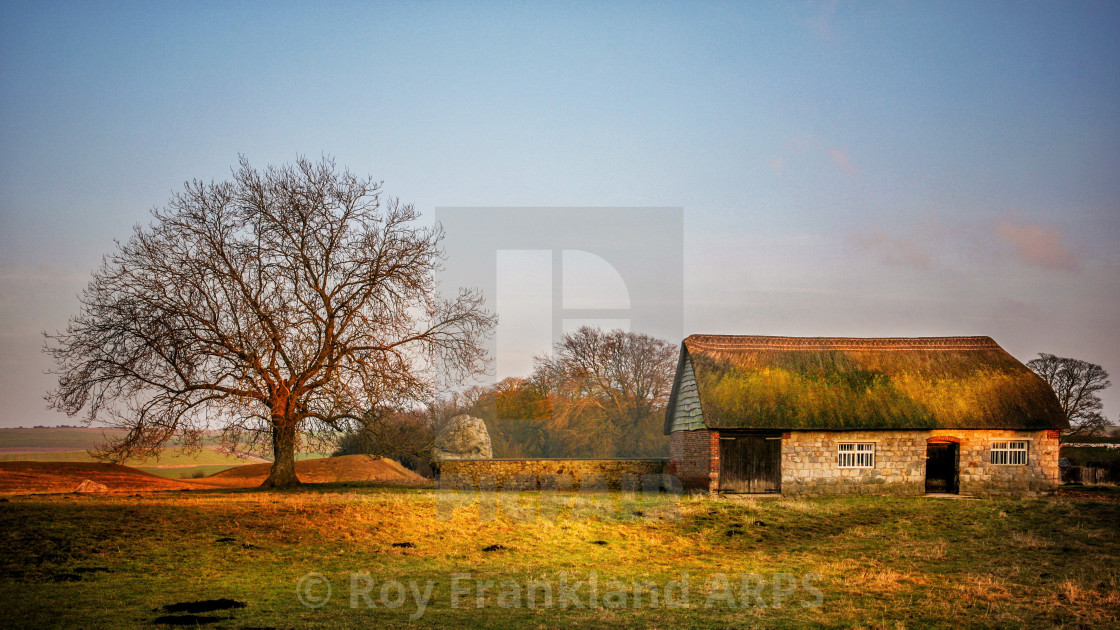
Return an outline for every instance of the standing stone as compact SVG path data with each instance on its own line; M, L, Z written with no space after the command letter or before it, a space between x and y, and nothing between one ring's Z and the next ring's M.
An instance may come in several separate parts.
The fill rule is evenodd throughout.
M92 481L93 480L86 479L77 486L74 490L74 492L79 493L102 492L106 492L110 489L106 485Z
M483 420L464 414L453 417L440 431L435 438L432 454L434 461L480 460L492 458L492 449L490 437Z

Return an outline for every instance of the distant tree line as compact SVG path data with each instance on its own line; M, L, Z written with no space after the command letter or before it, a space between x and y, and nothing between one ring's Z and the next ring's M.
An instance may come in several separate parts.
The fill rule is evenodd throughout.
M456 415L466 414L483 419L491 436L494 457L517 458L579 457L667 457L669 440L661 432L678 353L674 345L647 335L616 330L607 332L586 326L561 338L550 356L536 356L532 372L525 378L510 377L490 386L478 386L432 399L424 408L386 408L368 412L363 430L344 435L335 454L369 453L395 459L424 474L430 470L429 453L440 428ZM1104 434L1109 428L1098 393L1111 385L1108 373L1098 364L1044 353L1026 364L1052 387L1072 428L1063 433L1063 442Z
M466 414L483 419L489 432L495 457L524 458L571 457L607 458L616 457L667 457L669 440L661 432L678 353L674 345L645 334L585 327L565 336L557 343L551 356L536 356L532 373L524 378L507 378L490 386L477 386L432 400L425 409L386 409L372 412L363 430L343 437L337 454L368 453L397 459L411 468L423 471L437 431L455 415Z

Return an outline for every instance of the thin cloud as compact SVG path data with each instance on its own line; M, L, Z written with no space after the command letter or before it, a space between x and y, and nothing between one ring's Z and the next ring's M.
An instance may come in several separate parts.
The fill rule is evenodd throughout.
M819 161L825 156L840 170L850 175L859 175L859 170L848 155L846 149L842 147L829 148L822 142L812 138L791 138L767 163L773 171L780 175L785 174L787 167L805 166L807 164L820 167Z
M889 264L923 269L930 268L932 261L932 255L930 251L913 239L895 237L888 235L877 229L873 229L866 233L853 235L850 240L857 248L874 253L883 261Z
M1005 298L997 305L995 313L997 318L1007 321L1036 321L1049 322L1049 319L1038 305L1020 300L1009 298Z
M809 5L816 8L815 12L807 18L803 20L804 25L820 39L826 41L832 38L836 16L837 4L836 0L820 3L816 5Z
M1024 264L1047 269L1072 272L1080 270L1080 263L1076 256L1063 244L1062 234L1058 228L1025 221L1015 216L999 220L994 230L994 236L998 244L1009 249L1012 258Z
M852 164L844 150L839 148L829 149L828 153L839 168L845 172L854 175L858 175L858 169Z

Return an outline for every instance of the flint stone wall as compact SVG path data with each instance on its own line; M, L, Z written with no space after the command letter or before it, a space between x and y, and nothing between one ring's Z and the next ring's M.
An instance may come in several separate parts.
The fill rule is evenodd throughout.
M968 430L819 432L795 431L782 436L781 489L783 495L839 495L843 494L920 495L925 493L925 460L927 442L933 438L959 442L959 491L961 495L984 496L1031 496L1054 493L1060 482L1058 459L1059 446L1057 432L1046 431ZM841 442L875 442L875 466L871 468L840 468L837 464L837 445ZM995 465L990 463L991 443L1005 440L1028 440L1028 463L1024 465Z
M440 463L440 488L463 490L572 490L588 489L646 491L657 488L669 490L679 486L665 473L668 460L662 459L493 459L479 460L446 461Z

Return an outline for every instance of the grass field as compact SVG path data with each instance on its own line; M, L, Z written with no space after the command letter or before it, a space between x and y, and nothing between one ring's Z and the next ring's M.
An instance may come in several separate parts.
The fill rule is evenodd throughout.
M262 460L237 457L208 447L192 454L177 447L169 447L157 458L148 458L136 460L127 460L125 464L151 473L170 478L193 478L199 475L210 475L233 467L255 463ZM46 452L0 453L0 462L7 461L80 462L91 462L98 461L86 451L54 451Z
M0 448L14 448L18 447L37 448L51 448L81 451L94 448L100 443L104 441L106 436L116 436L123 435L124 431L111 429L61 427L57 428L0 428Z
M0 461L92 462L97 461L89 452L105 440L106 436L121 435L120 431L91 428L61 427L56 428L0 429ZM208 445L197 452L189 453L174 445L166 447L159 457L127 460L121 463L155 474L174 479L196 477L200 474L209 475L237 466L255 463L263 460L237 457L215 449L216 437L207 441ZM326 457L326 453L296 453L296 460L312 459Z
M153 457L122 462L128 465L137 467L150 466L206 466L223 465L234 466L260 462L260 459L248 459L235 456L209 448L205 448L193 453L177 447L170 447L165 449L158 458ZM97 461L86 451L61 451L58 452L0 453L0 461L74 461L78 462Z
M1061 450L1061 456L1067 458L1074 466L1083 466L1092 462L1103 463L1112 462L1120 460L1120 449L1103 447L1063 447Z
M125 461L127 465L148 472L173 479L196 478L200 475L208 476L234 467L256 463L260 461L240 458L206 448L195 454L184 453L181 449L170 447L160 457ZM82 462L92 462L97 461L85 451L61 451L57 452L0 453L0 462L7 461ZM296 457L297 461L324 458L325 454L313 453L299 453Z
M1120 504L1115 489L1081 492L1071 497L1021 500L950 500L923 498L721 499L688 497L659 504L619 501L618 495L559 496L544 496L534 493L486 494L482 506L425 489L326 484L288 492L202 491L106 496L17 496L0 505L6 552L0 556L0 593L7 625L37 627L139 627L169 621L219 628L268 627L653 627L806 626L883 628L966 627L1115 627L1120 624ZM184 612L176 604L225 599L228 609ZM322 602L326 586L308 574L320 574L332 583L331 598L316 609L300 605L297 584L308 601ZM636 583L660 586L657 607ZM460 573L456 586L468 591L452 605L452 575ZM592 606L589 581L594 576L599 594ZM665 595L674 603L688 601L689 607L666 607ZM551 607L544 596L546 583L554 593ZM433 587L426 607L422 603L429 580Z

